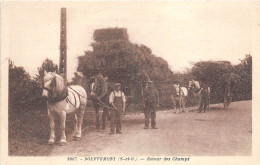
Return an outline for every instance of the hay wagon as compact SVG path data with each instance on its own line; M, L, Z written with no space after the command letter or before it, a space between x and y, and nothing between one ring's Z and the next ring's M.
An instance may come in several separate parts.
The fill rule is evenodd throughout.
M224 108L228 108L232 101L233 93L233 89L235 85L240 77L240 76L237 75L232 73L227 73L229 74L224 74L223 77L223 100Z

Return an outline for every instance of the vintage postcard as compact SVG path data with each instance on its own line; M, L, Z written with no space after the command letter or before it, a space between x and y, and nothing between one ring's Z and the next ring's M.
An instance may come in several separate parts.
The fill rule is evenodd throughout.
M260 1L242 1L238 2L224 1L111 1L1 1L1 161L2 165L21 164L222 164L239 165L260 163L260 132L259 95L260 29Z

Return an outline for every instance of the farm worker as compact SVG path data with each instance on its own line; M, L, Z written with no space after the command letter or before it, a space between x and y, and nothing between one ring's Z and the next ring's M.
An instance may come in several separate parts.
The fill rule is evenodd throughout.
M203 107L204 113L205 113L207 106L208 108L208 103L209 93L207 85L204 83L202 83L201 86L201 100L199 108L199 114L201 111Z
M122 115L125 111L125 105L126 101L124 93L119 89L121 89L121 85L120 83L116 83L114 86L114 91L112 91L109 97L109 103L115 108L111 110L110 127L110 134L114 134L114 131L116 127L116 133L121 134L122 122Z
M144 109L145 121L145 125L144 129L148 129L149 125L149 119L151 115L151 123L152 129L159 129L156 126L156 107L159 107L159 97L158 92L154 86L154 84L153 82L149 80L146 84L143 95L144 97Z

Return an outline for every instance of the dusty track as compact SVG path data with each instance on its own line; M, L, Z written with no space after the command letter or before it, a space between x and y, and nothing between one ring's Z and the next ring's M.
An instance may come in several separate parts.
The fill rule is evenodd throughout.
M224 109L222 104L211 106L211 110L204 113L191 112L179 114L175 114L172 110L157 112L157 122L158 130L149 129L144 131L143 127L144 118L143 114L129 115L124 120L122 134L108 135L109 129L102 131L92 131L93 127L88 128L80 141L75 142L69 136L67 146L55 146L50 155L77 156L93 156L124 155L129 156L178 155L183 155L188 156L192 155L201 156L213 156L217 155L221 156L242 155L251 155L252 135L252 112L251 101L242 101L240 102L233 102L228 110Z

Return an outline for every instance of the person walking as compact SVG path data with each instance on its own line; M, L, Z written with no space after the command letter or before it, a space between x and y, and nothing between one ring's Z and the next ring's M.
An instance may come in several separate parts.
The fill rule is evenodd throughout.
M200 114L202 109L204 110L204 114L205 113L207 106L208 108L209 93L207 85L204 83L202 83L201 86L201 92L200 90L201 94L201 100L199 108L199 112Z
M125 105L126 101L124 93L121 90L121 85L120 83L116 83L114 86L115 90L111 92L110 96L109 97L109 102L112 106L115 109L111 109L111 111L110 116L111 114L110 121L110 134L114 134L115 129L116 129L116 133L121 134L122 124L122 115L125 111Z
M159 129L156 126L156 107L159 107L159 97L158 92L154 86L154 83L152 81L148 81L146 84L143 95L144 97L144 109L145 121L145 125L144 129L148 129L150 120L150 115L151 117L151 125L152 129Z

